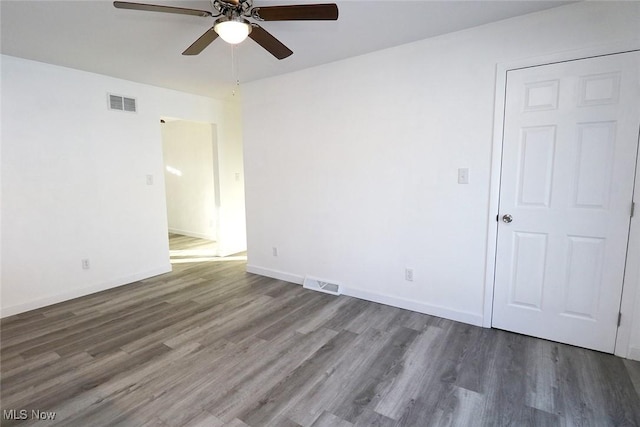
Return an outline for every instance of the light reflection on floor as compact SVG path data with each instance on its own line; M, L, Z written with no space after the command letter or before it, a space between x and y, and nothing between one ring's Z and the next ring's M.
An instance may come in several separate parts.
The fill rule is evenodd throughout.
M204 262L210 262L233 261L246 261L247 259L246 255L241 256L237 256L217 257L205 257L183 258L171 258L171 264L195 263Z
M204 262L237 261L247 261L246 253L244 253L223 257L217 256L217 247L216 242L209 240L175 234L169 234L170 252L170 260L171 264L199 263Z

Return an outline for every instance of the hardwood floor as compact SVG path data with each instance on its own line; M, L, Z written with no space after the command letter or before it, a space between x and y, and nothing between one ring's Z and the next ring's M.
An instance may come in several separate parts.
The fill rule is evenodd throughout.
M217 242L199 238L170 233L169 235L170 251L170 256L173 263L183 262L207 261L216 256Z
M485 329L343 296L337 297L306 290L299 286L246 273L244 261L219 259L206 261L175 263L173 273L4 319L1 323L1 369L2 425L119 426L447 426L519 426L523 425L640 426L640 364L609 355L497 330ZM30 410L55 411L55 420L35 422ZM10 420L11 410L28 410L26 421Z

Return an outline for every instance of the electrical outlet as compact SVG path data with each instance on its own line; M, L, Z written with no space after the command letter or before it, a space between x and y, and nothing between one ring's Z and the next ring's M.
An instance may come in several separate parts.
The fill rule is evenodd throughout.
M272 250L272 255L275 257L279 256L278 255L278 249L277 247L273 247Z
M82 269L86 270L90 269L90 260L88 259L82 259L81 261Z
M414 270L411 268L405 268L405 280L408 281L413 281L414 279Z

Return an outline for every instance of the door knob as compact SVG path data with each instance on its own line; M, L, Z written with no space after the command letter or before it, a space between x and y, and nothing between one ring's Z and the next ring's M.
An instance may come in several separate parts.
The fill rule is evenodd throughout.
M513 220L513 219L512 215L508 214L504 214L502 218L503 222L507 223L511 223Z

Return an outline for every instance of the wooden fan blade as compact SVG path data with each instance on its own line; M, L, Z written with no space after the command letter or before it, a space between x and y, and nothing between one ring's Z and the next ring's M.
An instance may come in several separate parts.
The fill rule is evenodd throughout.
M181 54L183 55L197 55L214 41L218 36L213 27L212 27L199 38L190 46Z
M269 52L279 60L283 59L291 55L293 52L277 39L257 24L252 23L252 30L248 36Z
M277 6L259 7L254 9L254 16L265 21L302 20L338 20L338 8L336 4L310 4L308 5L291 5Z
M114 7L121 9L125 9L147 11L171 13L181 14L206 17L209 16L213 16L211 12L203 10L184 8L167 6L147 4L118 1L114 1Z

